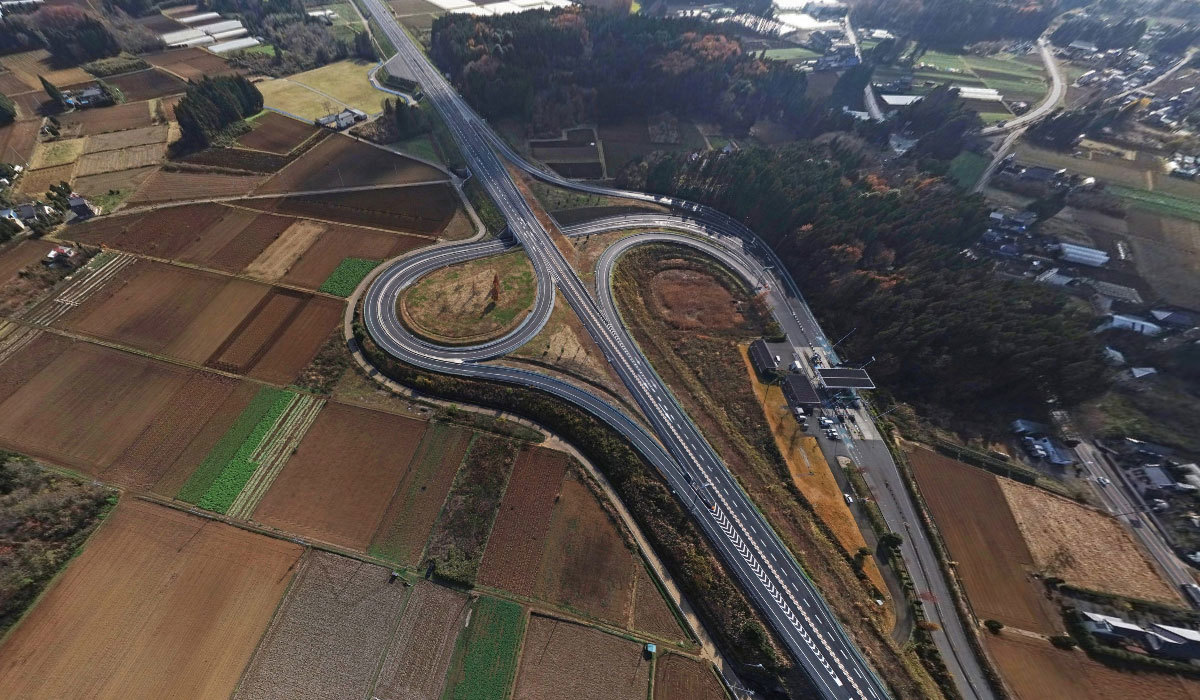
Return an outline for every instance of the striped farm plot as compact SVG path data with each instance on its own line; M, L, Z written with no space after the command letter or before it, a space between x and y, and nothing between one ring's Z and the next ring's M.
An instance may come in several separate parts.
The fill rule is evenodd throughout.
M251 514L303 437L324 404L324 400L310 395L264 386L213 448L180 491L176 498L212 511L246 518Z
M270 487L313 423L324 404L324 399L305 394L300 396L290 404L289 408L250 457L251 463L257 463L258 467L234 500L226 514L233 517L249 518Z
M41 334L41 330L7 321L0 321L0 365L32 342Z
M47 303L38 305L27 314L25 320L36 325L49 325L91 297L120 272L136 262L138 258L126 254L105 252L98 255L91 261L72 276L67 284L61 288L56 296Z

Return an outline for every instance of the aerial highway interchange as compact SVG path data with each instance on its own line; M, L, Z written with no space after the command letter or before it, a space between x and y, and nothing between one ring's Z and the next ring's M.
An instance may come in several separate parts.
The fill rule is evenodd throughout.
M833 361L835 356L786 270L770 249L741 224L710 208L674 199L564 180L525 161L502 141L452 88L379 0L366 0L365 4L452 133L471 170L505 216L508 235L500 239L435 248L397 260L378 275L364 296L363 320L372 338L390 355L427 370L532 387L574 403L620 432L660 473L716 549L745 592L824 698L883 699L889 694L798 564L661 380L624 327L608 287L613 266L623 250L653 241L690 245L715 257L753 286L763 286L777 318L794 347L821 347ZM415 337L400 322L395 311L398 295L421 277L440 267L500 253L518 244L527 252L537 277L537 294L532 310L515 329L503 337L474 347L441 347ZM918 589L931 592L934 602L925 606L926 617L943 627L934 637L964 697L991 697L933 553L886 447L870 425L870 415L860 410L859 423L873 443L862 449L847 436L841 448L867 470L868 483L891 494L879 502L890 525L906 535L902 551ZM653 231L622 240L598 261L597 290L589 290L557 247L513 181L500 156L535 177L572 189L657 203L683 213L631 215L596 220L563 231L570 237L633 228ZM542 329L553 307L556 288L572 308L643 412L650 429L607 401L571 383L536 372L484 363L519 348Z

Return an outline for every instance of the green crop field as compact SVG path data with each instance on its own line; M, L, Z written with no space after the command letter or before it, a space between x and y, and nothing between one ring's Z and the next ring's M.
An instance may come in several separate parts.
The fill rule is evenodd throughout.
M819 57L821 54L806 48L800 47L787 47L789 48L769 49L764 52L767 59L784 60L807 59Z
M1200 202L1194 200L1163 193L1108 184L1107 191L1127 201L1131 206L1158 214L1195 221L1200 221Z
M1042 68L1023 61L1020 57L1004 54L992 56L959 55L931 51L921 56L917 62L925 66L914 69L914 77L918 82L928 80L939 83L948 82L963 86L984 87L998 90L1007 102L1019 101L1036 102L1046 93L1047 85ZM998 112L980 116L986 121L998 121L1012 116ZM876 80L886 80L891 73L876 70Z
M258 465L249 461L249 457L296 395L292 392L264 386L213 448L180 491L176 498L215 512L225 512Z
M381 261L349 257L342 260L337 267L321 285L319 291L345 298L351 295L358 285L373 269L379 265Z
M973 188L988 165L989 161L986 157L970 151L963 151L951 161L947 176L965 190Z
M517 664L517 653L524 631L526 619L524 610L516 603L482 596L472 610L470 625L460 640L456 659L448 673L447 694L443 697L452 700L498 700L509 696Z

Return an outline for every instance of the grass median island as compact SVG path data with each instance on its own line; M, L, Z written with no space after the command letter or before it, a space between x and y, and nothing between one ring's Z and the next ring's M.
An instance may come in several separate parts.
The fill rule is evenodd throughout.
M225 512L258 466L248 459L295 396L293 392L267 387L263 387L217 443L180 491L176 498L216 512Z
M398 315L410 330L425 338L450 344L472 344L501 336L517 326L533 306L537 290L533 269L526 254L520 250L501 255L449 266L429 274L403 293L398 303Z
M516 603L482 596L472 610L470 624L460 639L453 663L448 673L448 687L452 688L448 696L452 700L483 700L508 697L517 666L517 653L523 634L526 620L524 610Z
M377 260L348 257L342 260L326 280L319 286L319 291L345 298L350 296L365 277L376 267L381 263Z

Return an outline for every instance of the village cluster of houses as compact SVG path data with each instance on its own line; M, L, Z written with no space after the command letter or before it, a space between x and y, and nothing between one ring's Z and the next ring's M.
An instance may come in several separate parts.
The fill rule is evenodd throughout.
M8 208L0 209L0 219L9 221L22 231L33 224L40 217L52 217L58 214L57 210L50 206L40 202L27 202ZM84 219L98 214L99 210L95 207L85 198L73 192L68 199L69 209L67 215L70 219Z
M1135 90L1158 78L1174 64L1178 57L1164 56L1153 56L1133 48L1101 50L1091 41L1075 41L1059 51L1059 55L1088 68L1076 81L1077 86L1098 86L1112 94Z

